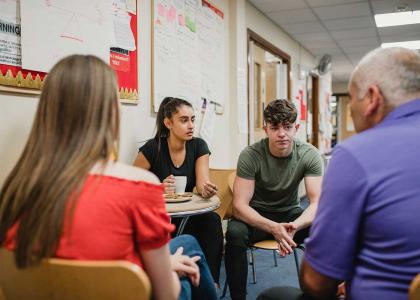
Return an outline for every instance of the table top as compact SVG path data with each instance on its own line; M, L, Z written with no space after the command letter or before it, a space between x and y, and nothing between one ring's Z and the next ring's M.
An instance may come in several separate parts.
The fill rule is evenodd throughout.
M213 211L220 206L220 199L216 195L209 198L204 198L197 194L193 194L191 201L184 202L178 203L166 203L166 207L168 214L172 217L181 217L195 215Z

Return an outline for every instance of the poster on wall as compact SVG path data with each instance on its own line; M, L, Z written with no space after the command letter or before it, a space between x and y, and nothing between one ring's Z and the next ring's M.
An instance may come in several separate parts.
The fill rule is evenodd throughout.
M0 14L0 64L6 64L12 66L21 66L20 30L20 16L18 15L16 1L6 0L4 4L2 4L2 11Z
M116 72L118 78L120 97L131 103L137 102L138 94L137 63L137 11L136 2L132 0L85 1L79 0L70 1L60 0L3 0L5 9L0 12L0 86L20 87L13 91L38 93L47 71L60 59L70 54L91 54L99 57L110 64Z
M153 26L152 30L153 40L152 54L153 58L153 73L152 94L154 110L157 111L162 100L166 97L178 97L186 100L193 104L200 103L202 97L223 107L226 79L226 70L224 42L226 21L223 11L207 0L153 0Z
M331 111L330 101L332 93L332 81L331 72L319 77L319 95L320 99L319 104L319 141L319 150L323 153L329 153L331 150L332 130Z

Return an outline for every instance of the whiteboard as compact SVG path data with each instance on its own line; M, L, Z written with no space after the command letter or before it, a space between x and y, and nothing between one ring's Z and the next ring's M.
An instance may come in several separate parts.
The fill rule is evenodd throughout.
M197 108L201 105L203 98L223 105L226 80L225 47L225 22L224 13L207 0L154 0L153 7L153 95L154 110L157 111L162 100L168 96L182 98L190 102Z

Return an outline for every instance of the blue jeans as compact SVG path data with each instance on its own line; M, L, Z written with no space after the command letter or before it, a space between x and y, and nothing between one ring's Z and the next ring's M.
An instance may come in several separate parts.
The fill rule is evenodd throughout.
M197 241L193 236L189 235L181 235L177 237L172 239L169 244L171 254L174 254L179 247L183 247L183 254L190 257L195 256L200 256L201 259L197 262L200 270L200 282L198 287L194 287L191 283L188 277L184 277L180 278L181 282L181 293L179 299L184 300L194 299L213 300L218 299L217 293L215 287L212 276L203 253Z

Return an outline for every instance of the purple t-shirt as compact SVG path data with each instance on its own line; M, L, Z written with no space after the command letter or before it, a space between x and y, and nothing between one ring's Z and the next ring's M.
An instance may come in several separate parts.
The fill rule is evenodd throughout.
M318 272L331 278L347 281L348 299L367 300L380 299L407 300L409 284L420 270L420 98L400 106L389 114L380 124L349 139L336 147L325 176L318 211L310 232L310 236L306 241L305 258L309 265Z

